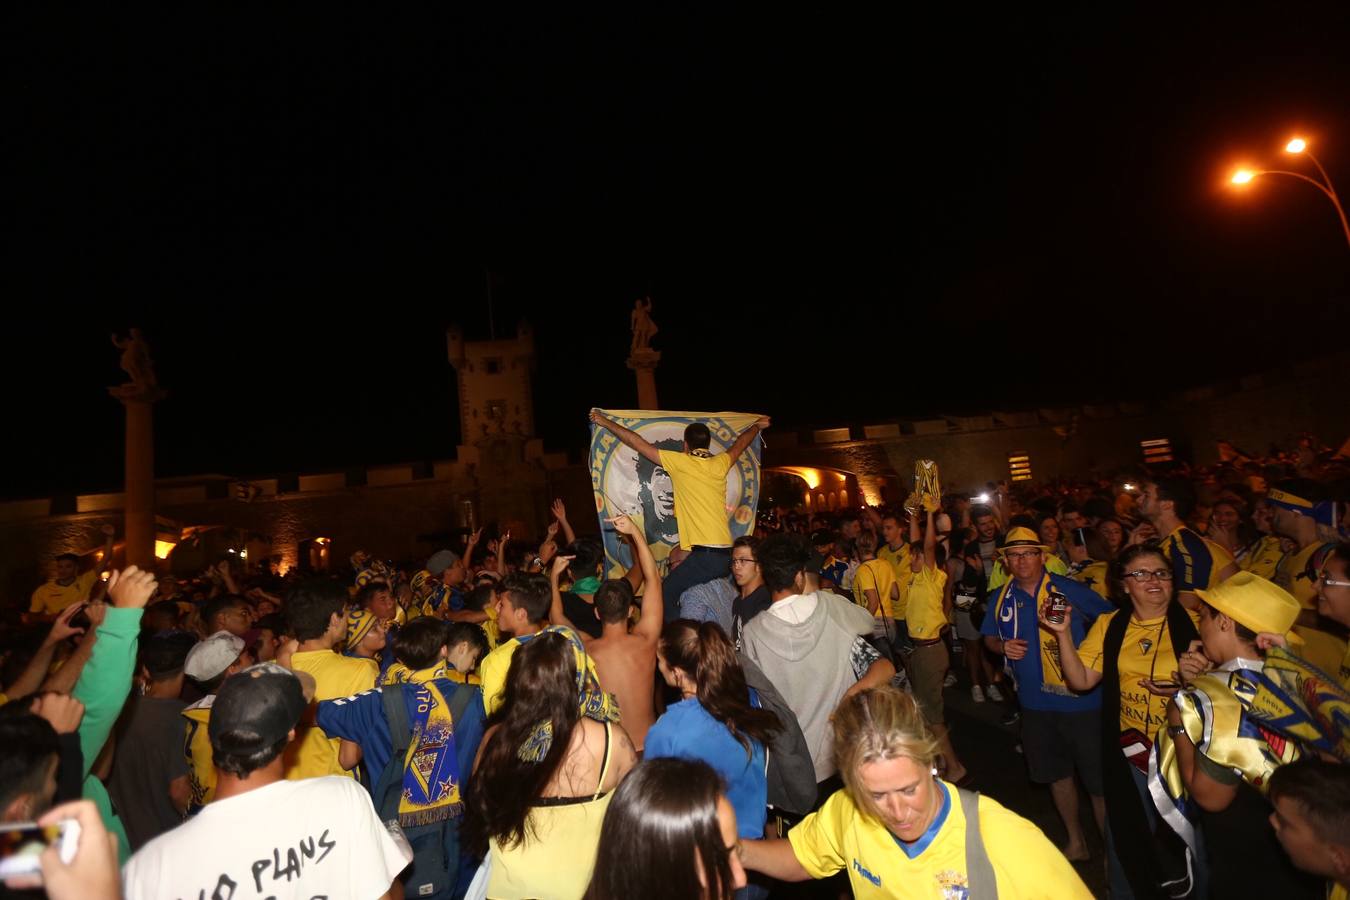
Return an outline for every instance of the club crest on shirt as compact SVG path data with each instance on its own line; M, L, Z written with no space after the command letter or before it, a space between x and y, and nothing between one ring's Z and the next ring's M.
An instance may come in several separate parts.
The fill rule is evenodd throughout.
M966 874L951 870L945 870L935 875L943 900L969 900L970 893Z
M1149 652L1153 645L1153 639L1145 638L1139 641L1139 645L1141 653L1146 655Z

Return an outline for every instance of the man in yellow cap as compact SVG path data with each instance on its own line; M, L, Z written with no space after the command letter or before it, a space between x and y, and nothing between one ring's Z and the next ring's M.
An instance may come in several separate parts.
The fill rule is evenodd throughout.
M1169 702L1167 726L1158 736L1149 785L1165 820L1194 848L1197 810L1225 814L1204 816L1204 838L1211 859L1238 861L1242 863L1210 867L1211 896L1290 896L1299 891L1301 875L1265 840L1265 824L1272 810L1264 795L1268 779L1277 768L1304 754L1301 742L1273 729L1267 719L1250 715L1256 697L1279 698L1262 675L1266 662L1256 640L1259 633L1280 635L1295 648L1302 642L1292 630L1301 606L1292 595L1267 579L1242 571L1212 589L1197 589L1199 638L1179 660L1179 678L1187 685ZM1297 716L1298 710L1289 708L1288 719ZM1257 790L1243 790L1243 782Z
M1066 576L1047 571L1048 548L1031 529L1018 526L1008 531L997 553L1011 577L1000 589L991 592L981 632L990 651L1003 655L1016 685L1022 712L1022 743L1031 781L1050 786L1052 799L1068 833L1068 844L1062 849L1070 861L1087 860L1089 852L1078 812L1078 790L1074 777L1076 770L1092 802L1097 825L1103 827L1105 812L1101 764L1100 689L1076 693L1066 682L1056 637L1040 627L1038 612L1052 597L1066 601L1072 608L1070 627L1075 645L1080 645L1092 621L1115 608L1086 586Z

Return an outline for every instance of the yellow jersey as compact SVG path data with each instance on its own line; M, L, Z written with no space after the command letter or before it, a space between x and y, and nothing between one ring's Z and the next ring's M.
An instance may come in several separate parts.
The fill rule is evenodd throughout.
M1329 545L1322 542L1316 542L1285 557L1277 572L1275 583L1286 590L1298 600L1302 609L1317 609L1317 604L1319 565L1325 554L1319 556L1318 552L1327 549Z
M969 896L966 854L966 821L955 787L945 782L937 783L944 794L943 807L924 836L912 844L901 844L884 824L859 810L845 791L836 791L821 807L789 832L788 838L797 861L815 878L825 878L846 868L855 898L920 898L934 900ZM986 796L978 797L980 836L992 867L999 897L1008 900L1019 898L1088 898L1092 896L1069 862L1035 825Z
M1269 580L1275 581L1279 567L1285 555L1281 548L1280 539L1273 535L1264 535L1246 550L1240 565L1243 570L1251 572Z
M1303 646L1292 647L1292 652L1327 674L1335 676L1339 671L1347 652L1347 642L1334 635L1309 626L1295 625L1291 630L1304 640Z
M893 592L898 593L897 580L892 566L884 560L874 559L861 564L854 575L853 589L856 602L864 608L869 608L869 603L865 591L872 590L878 595L879 605L874 615L878 618L904 618L896 615L895 600L892 596Z
M708 456L701 456L663 449L658 451L661 465L671 477L674 489L674 505L679 527L680 546L687 551L694 546L730 547L732 543L726 499L727 485L726 477L731 465L730 457L725 453Z
M293 653L291 669L311 673L316 683L314 701L342 699L375 687L378 675L378 665L374 660L344 656L331 650L320 650ZM329 775L352 777L352 773L341 766L338 760L340 739L330 738L314 723L297 730L297 739L287 746L285 778L292 780Z
M907 615L905 619L910 637L915 640L934 640L949 623L943 606L944 592L947 575L945 571L926 565L917 573L912 573L909 583Z
M92 570L75 577L71 584L63 586L51 580L38 587L31 596L30 612L43 615L56 615L73 604L86 602L99 575Z
M890 563L894 572L899 590L899 598L894 603L894 618L901 620L905 619L907 614L908 592L910 578L912 574L910 563L912 554L909 545L902 543L900 547L894 550L887 544L883 544L877 551L877 557Z
M1119 682L1117 686L1120 696L1120 731L1136 728L1151 740L1166 719L1166 709L1170 698L1153 695L1138 683L1143 679L1170 680L1177 667L1177 662L1165 616L1140 621L1125 611L1113 610L1098 617L1085 636L1077 652L1083 665L1099 673L1104 671L1103 646L1107 628L1116 615L1130 615L1117 663ZM1198 628L1198 614L1188 610L1188 614ZM1110 689L1110 685L1103 685L1102 690Z
M188 773L190 792L189 813L194 813L213 799L216 785L216 775L208 733L210 711L215 695L211 694L183 710L181 714L185 720L183 751L188 764Z

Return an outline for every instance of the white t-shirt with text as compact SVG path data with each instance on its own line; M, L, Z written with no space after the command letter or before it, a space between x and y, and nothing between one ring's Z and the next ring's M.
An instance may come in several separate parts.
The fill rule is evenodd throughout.
M322 897L373 900L383 895L413 856L405 840L393 838L377 815L367 792L351 778L329 776L293 781L282 781L211 803L191 819L148 843L129 860L122 874L127 900L248 900L271 897L279 900Z

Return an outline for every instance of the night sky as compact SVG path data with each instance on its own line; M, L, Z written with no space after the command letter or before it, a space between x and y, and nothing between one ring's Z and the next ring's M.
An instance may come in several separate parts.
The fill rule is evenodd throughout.
M779 423L825 425L937 413L1140 397L1337 348L1350 292L1350 255L1330 204L1309 186L1267 177L1239 195L1225 185L1234 164L1296 166L1279 149L1297 132L1350 192L1350 23L1339 5L1179 11L1161 6L1043 14L1026 8L877 19L833 8L744 10L726 4L584 12L552 6L531 12L449 4L432 13L380 8L364 19L339 19L323 6L250 18L172 8L55 14L39 5L0 12L3 117L0 270L8 322L3 363L11 428L0 498L117 488L121 479L121 407L103 389L122 380L108 332L140 324L171 397L157 407L157 473L249 475L451 457L460 432L443 331L452 322L487 337L489 272L498 333L528 317L539 337L537 424L550 449L581 449L589 406L634 406L633 378L624 365L632 300L650 292L664 358L656 377L663 407L767 412Z

